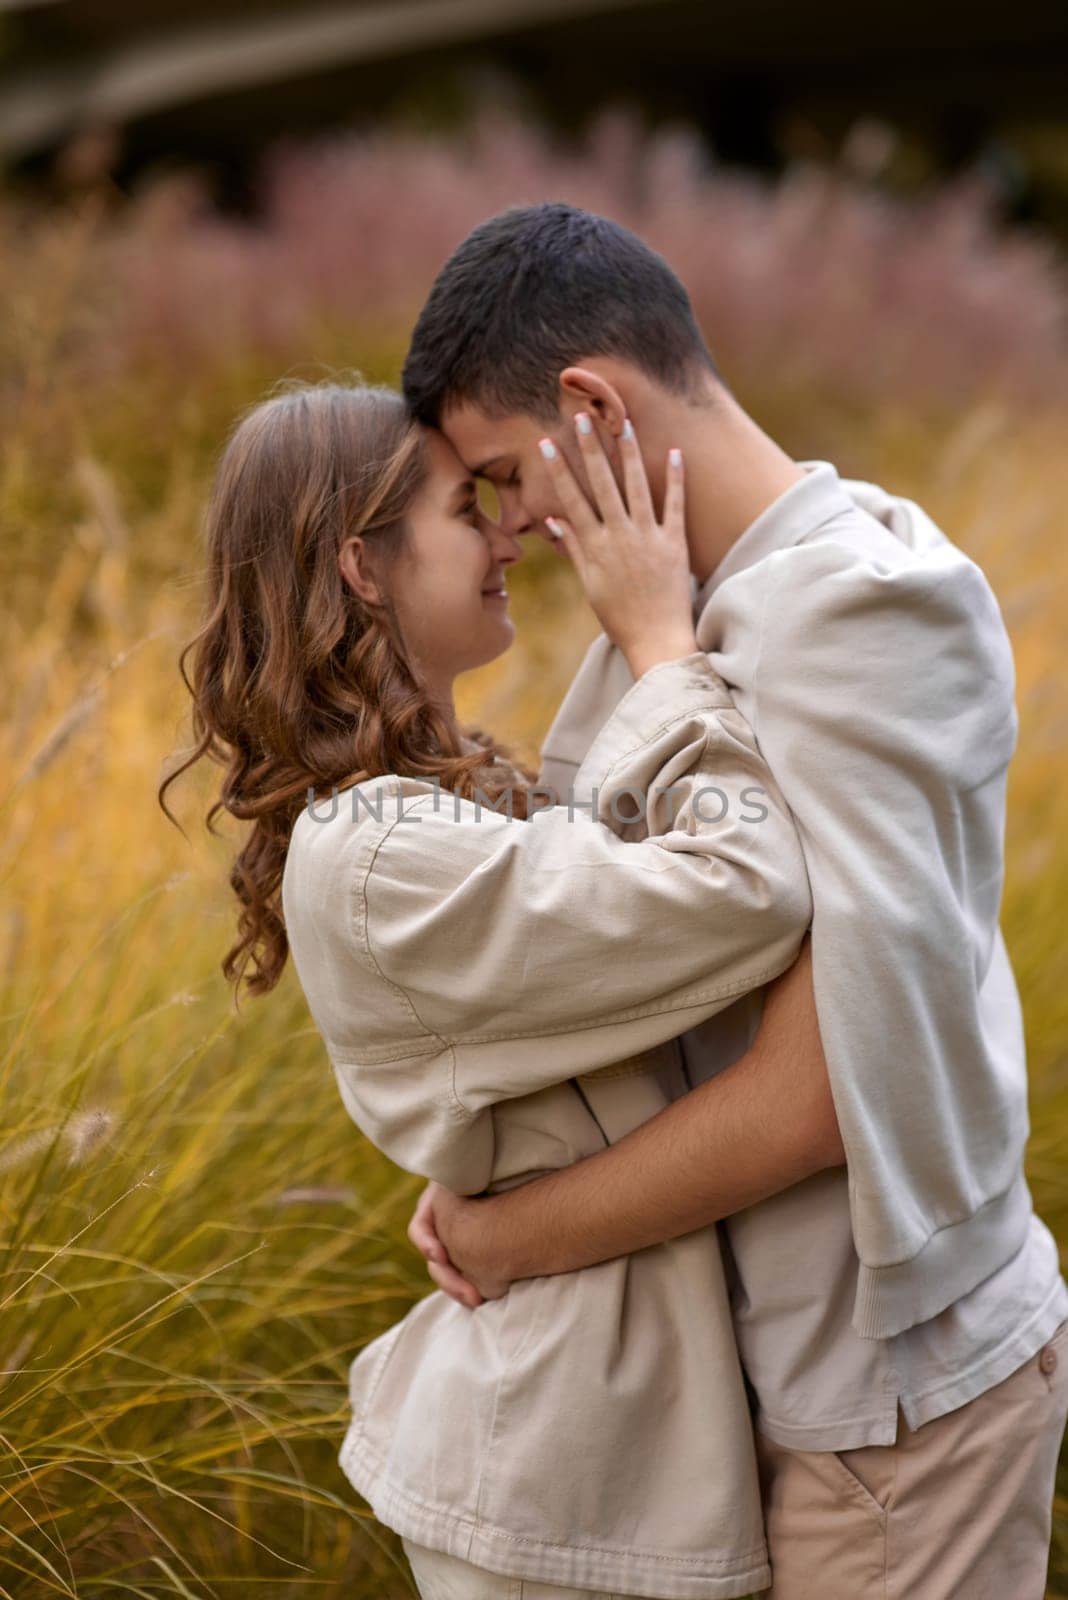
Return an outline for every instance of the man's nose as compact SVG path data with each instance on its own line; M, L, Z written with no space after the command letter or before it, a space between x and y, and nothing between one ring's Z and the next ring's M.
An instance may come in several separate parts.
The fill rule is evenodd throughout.
M503 534L513 538L535 530L535 522L528 514L521 501L513 496L506 498L501 496L498 525Z
M495 558L503 565L509 565L521 558L523 551L517 535L498 526L493 538L492 545Z
M516 538L528 535L535 535L556 548L556 541L549 533L543 520L529 515L521 503L513 504L506 509L502 504L499 527L511 537Z

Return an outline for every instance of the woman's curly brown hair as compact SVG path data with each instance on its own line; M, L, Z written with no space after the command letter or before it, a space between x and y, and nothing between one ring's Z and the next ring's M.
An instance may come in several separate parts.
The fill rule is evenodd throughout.
M289 383L239 417L220 456L208 507L206 541L208 595L203 624L178 656L179 671L192 697L193 750L158 786L158 803L173 822L163 795L173 781L204 755L225 768L221 791L204 818L209 832L220 809L253 826L229 873L240 907L237 939L220 964L226 980L256 996L277 984L289 953L279 890L292 826L304 804L371 777L390 773L429 779L470 800L478 790L490 805L510 791L512 815L526 819L534 775L478 728L461 728L422 688L409 665L393 605L369 607L346 582L337 563L342 542L353 535L372 539L388 572L405 545L407 508L427 476L425 436L399 394L387 387L331 383Z

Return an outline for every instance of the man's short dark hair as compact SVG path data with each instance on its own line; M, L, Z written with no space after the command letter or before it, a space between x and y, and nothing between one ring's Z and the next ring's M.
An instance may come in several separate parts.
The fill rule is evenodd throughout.
M449 405L472 402L491 417L525 413L545 422L558 417L558 374L565 367L595 354L627 359L672 392L698 397L702 377L719 376L697 323L686 290L664 259L633 233L609 219L559 202L506 209L475 228L452 254L439 272L417 322L403 371L403 389L410 408L421 421L437 426Z

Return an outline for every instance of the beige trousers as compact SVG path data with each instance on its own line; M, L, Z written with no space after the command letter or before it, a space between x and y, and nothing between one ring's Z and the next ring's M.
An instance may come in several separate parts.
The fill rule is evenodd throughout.
M842 1451L807 1452L784 1448L757 1431L757 1451L773 1581L760 1600L1044 1600L1049 1553L1056 1466L1068 1412L1068 1320L1042 1349L1009 1377L966 1404L911 1431L899 1409L897 1442ZM610 1594L506 1577L402 1539L422 1600L626 1600Z
M899 1408L897 1442L841 1451L808 1452L783 1448L757 1432L757 1452L773 1582L760 1600L1044 1600L1057 1461L1068 1412L1068 1320L1042 1349L1009 1377L957 1409L910 1431Z

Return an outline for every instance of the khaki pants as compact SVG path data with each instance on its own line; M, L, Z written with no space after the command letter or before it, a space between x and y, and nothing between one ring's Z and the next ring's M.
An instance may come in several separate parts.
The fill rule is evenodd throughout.
M1057 1461L1068 1412L1068 1320L1060 1325L1046 1346L1009 1377L966 1404L911 1431L899 1410L897 1442L841 1451L810 1452L787 1449L757 1433L757 1451L773 1582L760 1600L1044 1600Z

